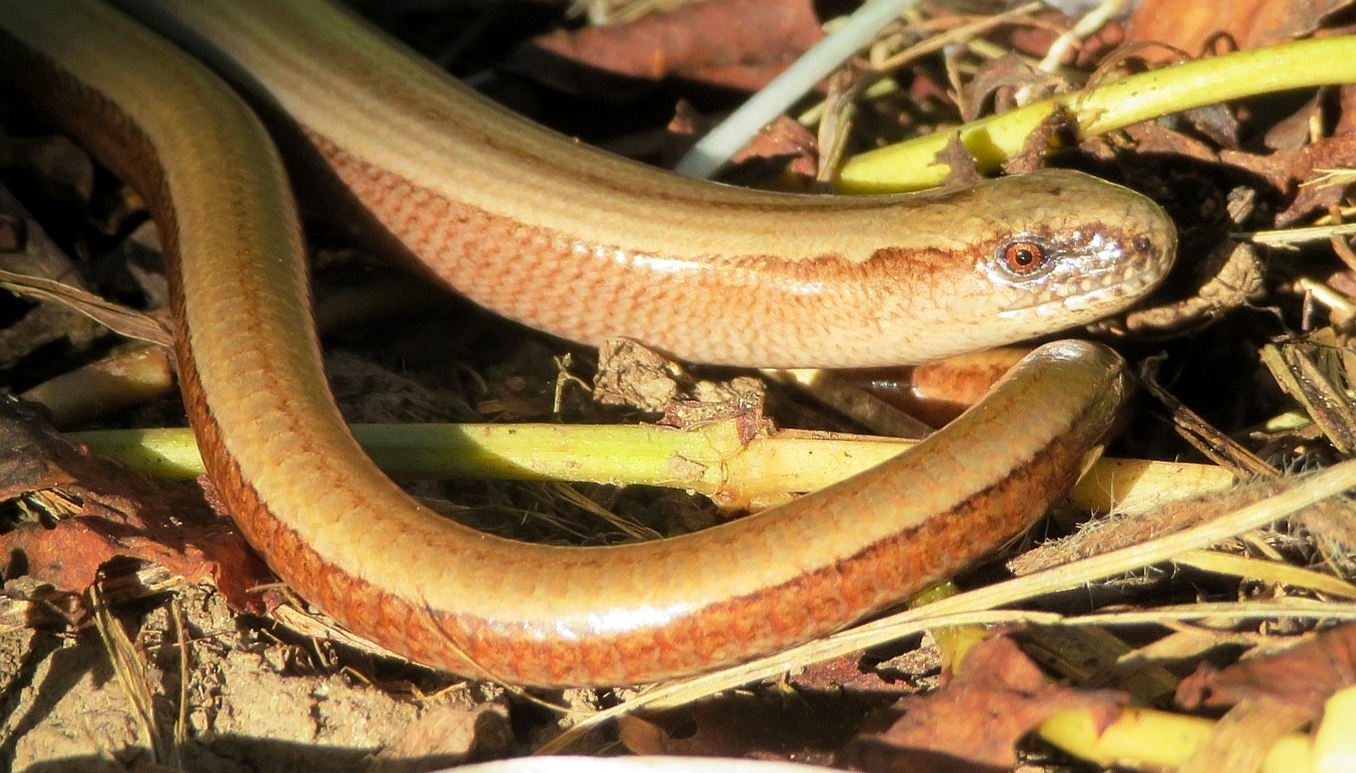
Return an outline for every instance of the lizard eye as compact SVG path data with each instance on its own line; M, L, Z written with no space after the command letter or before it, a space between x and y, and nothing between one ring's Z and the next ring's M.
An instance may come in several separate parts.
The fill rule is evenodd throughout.
M996 257L996 263L1001 272L1015 279L1026 279L1043 273L1055 262L1045 244L1026 238L1017 238L999 247Z

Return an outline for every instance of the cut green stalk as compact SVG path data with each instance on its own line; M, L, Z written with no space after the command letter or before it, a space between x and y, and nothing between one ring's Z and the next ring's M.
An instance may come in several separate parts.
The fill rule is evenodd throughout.
M783 430L746 441L740 438L738 422L731 420L687 430L650 426L529 424L420 424L351 426L355 435L375 464L396 479L480 479L580 481L611 484L664 486L709 495L724 507L773 506L794 494L819 489L883 462L916 441L840 434ZM1230 485L1233 477L1214 466L1103 459L1096 464L1069 499L1078 507L1100 511L1137 509L1162 498L1165 488L1177 497ZM71 433L65 436L153 478L185 479L205 473L191 429L176 429L107 430Z
M854 156L845 164L836 186L843 193L879 193L919 190L937 186L947 179L951 168L936 158L957 133L981 172L992 172L1022 150L1033 130L1058 110L1065 110L1080 139L1097 136L1169 114L1234 99L1320 85L1356 82L1356 35L1313 40L1304 40L1183 63L1136 75L1056 97L957 127Z

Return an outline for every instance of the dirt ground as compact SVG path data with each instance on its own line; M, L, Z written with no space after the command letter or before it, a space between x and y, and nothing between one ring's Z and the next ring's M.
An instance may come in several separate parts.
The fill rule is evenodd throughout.
M301 676L289 661L294 646L243 634L218 594L198 586L147 613L137 634L148 657L141 674L115 671L109 646L92 627L75 636L28 630L0 637L4 724L0 730L15 771L119 771L144 768L154 762L206 773L259 773L303 770L356 771L414 770L388 758L377 760L372 754L383 748L406 748L423 769L464 761L477 735L491 735L484 710L471 711L473 693L456 689L435 697L399 696L346 674ZM462 718L462 727L431 738L419 720L447 725L452 715ZM182 646L174 630L192 631Z

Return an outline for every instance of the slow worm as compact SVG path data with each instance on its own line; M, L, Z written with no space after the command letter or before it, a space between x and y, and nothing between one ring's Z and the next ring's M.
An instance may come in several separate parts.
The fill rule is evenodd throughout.
M296 591L348 627L414 660L469 675L540 685L639 683L693 673L765 654L848 625L955 571L1024 530L1074 478L1107 431L1125 392L1122 360L1104 347L1075 341L1046 345L1021 364L976 408L907 454L843 484L715 529L646 544L585 548L525 544L477 533L424 510L374 469L349 436L328 393L310 320L303 250L285 174L262 125L234 92L174 48L97 0L0 0L0 78L8 94L79 141L145 197L163 235L178 331L177 354L186 406L213 479L243 534ZM751 365L840 366L911 362L1050 333L1106 316L1133 302L1160 281L1175 253L1175 231L1163 211L1141 195L1079 173L1051 171L993 181L952 193L856 199L782 196L683 180L578 146L493 107L328 3L317 0L124 0L235 77L267 116L288 115L349 194L376 221L367 226L467 297L514 319L580 342L629 335L690 360Z

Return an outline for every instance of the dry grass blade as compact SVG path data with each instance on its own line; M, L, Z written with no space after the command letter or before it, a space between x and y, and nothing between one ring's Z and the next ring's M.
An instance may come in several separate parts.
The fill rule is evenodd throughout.
M660 686L615 708L591 716L554 741L548 750L561 750L603 722L638 709L674 706L762 679L776 678L787 671L880 644L933 627L960 623L953 615L981 612L1132 571L1167 560L1185 551L1202 548L1285 518L1306 507L1356 487L1356 459L1295 480L1294 485L1259 502L1190 529L1152 541L948 598L918 609L912 609L776 655L723 671Z
M1174 563L1193 567L1199 570L1242 577L1277 584L1308 589L1339 598L1356 599L1356 586L1329 575L1271 560L1263 560L1213 551L1191 551L1174 558Z
M1342 372L1332 357L1323 358L1323 349L1310 344L1299 343L1282 346L1268 345L1261 350L1262 360L1283 390L1301 404L1308 415L1319 427L1325 436L1342 455L1350 456L1356 448L1356 414L1347 395L1334 380Z
M59 303L83 314L121 335L166 347L173 346L173 334L165 324L153 316L105 300L93 294L58 281L0 270L0 288L37 301Z
M154 756L153 761L160 761L175 767L180 765L178 750L176 744L167 744L158 729L153 700L155 689L148 667L138 649L128 637L122 626L113 616L96 583L89 591L89 605L92 610L95 624L108 654L114 671L126 697L132 705L145 748L150 749Z

